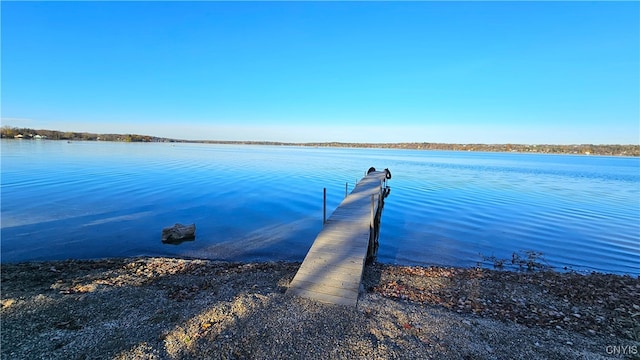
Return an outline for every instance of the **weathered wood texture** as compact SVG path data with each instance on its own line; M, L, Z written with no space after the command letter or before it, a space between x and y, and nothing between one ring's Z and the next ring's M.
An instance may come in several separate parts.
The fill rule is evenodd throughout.
M380 204L380 196L384 196L381 185L387 174L383 171L374 171L365 176L342 202L326 222L323 228L312 245L301 266L289 286L288 293L303 297L314 299L321 302L355 306L357 302L362 275L366 259L370 236L370 228L372 219L371 204L371 194L375 197L373 214L377 214L377 209Z

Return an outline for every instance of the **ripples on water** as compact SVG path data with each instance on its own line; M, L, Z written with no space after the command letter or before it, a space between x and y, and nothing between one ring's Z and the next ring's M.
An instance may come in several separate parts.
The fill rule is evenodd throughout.
M370 166L392 170L391 191L383 212L378 259L383 262L403 264L473 266L485 256L507 259L516 251L538 250L553 268L640 274L640 158L620 158L524 154L386 150L184 144L144 144L2 140L2 261L147 255L186 256L230 260L302 260L322 225L322 187L327 187L328 215L342 201L346 181L350 189ZM174 246L160 243L161 229L177 222L197 224L197 240Z

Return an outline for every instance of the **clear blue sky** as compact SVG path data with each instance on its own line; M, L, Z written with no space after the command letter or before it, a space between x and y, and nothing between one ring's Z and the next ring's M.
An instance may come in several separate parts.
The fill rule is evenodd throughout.
M69 2L55 3L1 2L1 45L2 125L75 131L133 133L189 139L293 141L503 143L611 143L640 144L640 2L187 2Z

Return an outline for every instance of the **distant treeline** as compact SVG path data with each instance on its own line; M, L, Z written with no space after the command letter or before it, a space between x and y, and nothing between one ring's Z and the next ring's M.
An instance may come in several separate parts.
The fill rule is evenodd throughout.
M404 143L353 143L331 142L298 143L288 142L256 141L219 141L215 140L197 141L155 137L146 135L128 134L98 134L82 132L64 132L53 130L38 130L3 126L0 131L2 138L61 140L90 141L152 142L169 142L192 143L267 145L326 147L384 148L395 149L441 150L460 151L509 152L564 154L602 155L619 156L640 156L640 145L598 145L588 144L566 145L545 145L507 144L455 144L418 142Z
M35 139L64 140L87 141L112 141L137 142L170 141L167 139L159 138L145 135L127 134L99 134L83 132L65 132L54 130L36 130L28 128L22 128L3 126L0 130L0 134L2 138Z

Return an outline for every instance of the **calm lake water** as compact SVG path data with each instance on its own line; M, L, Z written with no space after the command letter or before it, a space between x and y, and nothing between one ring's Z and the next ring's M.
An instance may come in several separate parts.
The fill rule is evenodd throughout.
M344 197L346 182L350 190L369 167L389 168L393 176L389 183L391 190L383 212L378 261L396 264L474 266L486 256L510 260L514 252L523 257L526 250L544 253L540 260L557 270L596 271L640 275L640 158L498 153L483 153L406 150L214 145L197 144L77 142L1 140L1 262L75 258L95 258L142 255L191 257L239 261L302 260L322 226L322 187L327 187L327 211L329 215ZM161 243L161 229L178 222L197 224L197 240L176 245Z

